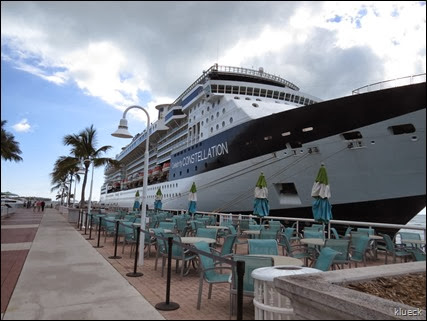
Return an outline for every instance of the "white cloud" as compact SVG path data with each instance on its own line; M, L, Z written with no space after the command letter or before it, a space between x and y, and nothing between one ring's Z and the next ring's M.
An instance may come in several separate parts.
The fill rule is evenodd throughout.
M32 127L28 122L28 120L24 118L19 122L13 125L12 127L15 131L20 132L29 132L32 128Z
M413 1L398 2L249 2L244 4L237 2L124 2L119 4L114 2L15 2L2 3L2 60L15 61L16 67L57 84L73 81L88 95L97 97L120 110L133 104L151 105L161 97L172 97L171 102L207 68L217 62L224 64L256 69L262 66L266 72L278 74L295 83L302 89L315 90L309 93L326 99L349 93L354 87L389 78L425 72L426 15L425 4ZM145 97L149 100L140 100L145 91ZM337 81L345 79L345 83Z

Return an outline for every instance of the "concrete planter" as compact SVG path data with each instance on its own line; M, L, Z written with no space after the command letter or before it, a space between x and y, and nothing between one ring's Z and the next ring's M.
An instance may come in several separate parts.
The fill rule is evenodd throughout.
M413 273L426 272L425 262L406 263L340 270L308 275L274 278L274 285L277 291L290 298L295 313L293 319L330 320L354 320L358 319L369 320L399 320L403 319L420 320L426 320L426 311L410 306L343 287L341 284L371 280L376 278L403 275Z
M76 223L78 222L79 214L79 209L69 208L68 211L68 222L71 223Z

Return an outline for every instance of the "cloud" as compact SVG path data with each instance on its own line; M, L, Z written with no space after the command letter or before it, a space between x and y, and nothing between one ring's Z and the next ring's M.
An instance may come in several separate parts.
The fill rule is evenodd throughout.
M13 125L12 127L15 131L20 132L27 132L31 131L32 127L28 122L28 120L24 118L19 122Z
M1 19L2 45L2 60L14 61L15 67L60 85L73 81L87 95L97 97L120 110L134 104L150 106L150 113L156 113L153 102L170 103L184 91L205 70L215 63L258 69L261 65L265 71L284 77L311 94L325 99L347 94L359 86L386 79L424 72L426 63L425 55L426 21L425 4L417 2L244 2L117 2L10 2L2 3ZM149 101L140 99L149 96Z

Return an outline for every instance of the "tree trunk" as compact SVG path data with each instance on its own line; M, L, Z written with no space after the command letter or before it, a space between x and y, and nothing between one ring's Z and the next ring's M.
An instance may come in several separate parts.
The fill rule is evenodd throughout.
M81 195L80 209L83 209L85 200L85 190L87 179L88 170L90 165L90 163L89 162L86 166L86 163L84 163L85 167L84 179L83 179Z

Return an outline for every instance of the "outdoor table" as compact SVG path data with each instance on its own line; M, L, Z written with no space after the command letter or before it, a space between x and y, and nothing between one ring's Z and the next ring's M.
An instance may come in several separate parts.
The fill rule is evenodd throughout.
M220 230L222 229L227 230L230 228L227 226L221 226L209 225L205 227L207 228Z
M203 237L181 237L181 242L185 244L194 244L198 242L206 242L209 244L211 244L216 243L216 239Z
M299 259L287 256L275 255L254 254L253 254L247 255L249 256L270 257L272 257L274 262L274 266L283 265L303 266L303 261Z
M259 236L260 234L260 230L245 230L241 233L248 235L252 237L255 236Z
M310 245L320 246L324 246L325 240L318 238L302 238L301 240L300 238L300 243Z

